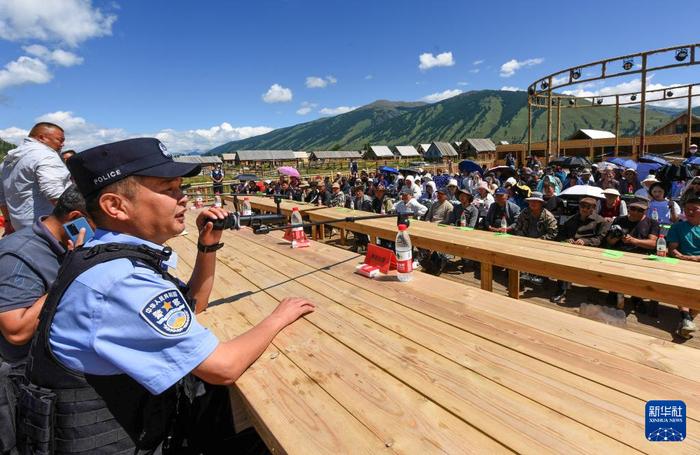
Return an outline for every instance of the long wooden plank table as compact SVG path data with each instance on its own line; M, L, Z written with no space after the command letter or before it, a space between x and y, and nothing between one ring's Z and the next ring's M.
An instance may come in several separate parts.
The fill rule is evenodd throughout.
M482 289L492 290L492 266L509 268L509 290L511 297L517 298L519 291L519 272L526 272L664 302L670 304L700 309L700 264L681 261L672 264L651 260L645 255L625 253L620 257L608 257L602 249L527 238L476 230L465 231L451 226L442 226L422 221L411 220L410 235L414 246L446 253L482 262ZM394 219L377 219L347 223L338 223L339 227L369 235L372 242L377 238L394 239L398 230ZM308 214L311 221L335 221L365 213L346 209L328 208L323 210L316 210Z
M417 272L411 282L371 280L352 273L361 256L313 241L310 248L291 249L278 232L260 237L245 229L224 234L225 247L220 250L211 307L197 317L223 340L238 335L266 316L283 297L304 296L317 303L316 311L283 330L257 362L237 382L233 390L268 446L276 453L564 453L698 453L700 449L700 351L537 306L523 305L512 299ZM688 406L688 439L678 444L649 443L644 436L644 402L651 399L682 399ZM186 235L168 242L179 255L178 274L188 277L196 255L196 236Z

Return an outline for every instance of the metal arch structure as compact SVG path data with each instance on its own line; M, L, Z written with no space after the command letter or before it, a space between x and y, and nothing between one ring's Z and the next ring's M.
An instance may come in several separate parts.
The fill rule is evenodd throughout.
M551 156L552 142L552 108L557 107L557 156L560 149L561 108L591 108L615 105L615 134L616 140L615 155L618 151L619 123L619 106L640 105L640 133L639 150L642 155L645 151L646 103L673 99L687 99L688 130L687 144L689 148L692 131L692 98L700 96L700 83L676 86L646 91L647 73L655 71L692 66L700 64L700 43L695 43L648 51L602 60L564 69L541 78L528 86L528 155L531 155L532 133L532 108L543 108L547 110L547 159ZM641 90L637 92L622 93L589 97L579 97L554 94L556 90L582 83L631 75L640 74L641 80ZM659 63L650 62L650 57L656 57L660 59ZM661 95L648 101L647 97L657 95ZM683 96L678 93L688 91Z

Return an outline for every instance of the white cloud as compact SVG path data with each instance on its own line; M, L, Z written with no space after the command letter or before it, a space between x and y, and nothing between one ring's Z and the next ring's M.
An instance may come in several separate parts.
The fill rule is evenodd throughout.
M165 143L168 149L178 152L185 152L198 150L205 151L230 141L244 139L266 133L274 129L262 126L254 127L234 127L226 121L219 125L206 129L196 129L179 131L171 129L164 129L152 135Z
M41 45L35 44L33 45L22 47L26 52L39 58L46 62L53 63L61 66L68 67L81 64L83 63L83 58L73 53L59 49L52 51Z
M25 130L17 127L10 127L5 129L0 129L0 138L6 141L16 145L20 144L25 137L27 137L29 130Z
M364 77L365 80L371 80L375 77L371 74L369 74Z
M0 90L12 86L25 84L29 83L40 84L46 83L52 79L52 75L45 64L41 60L34 58L25 56L21 56L16 60L5 65L4 69L0 69Z
M420 100L429 103L433 103L456 96L464 92L459 89L455 89L449 90L449 89L442 92L437 92L423 97Z
M324 78L314 76L310 76L306 78L306 84L305 82L307 88L324 88L329 85L337 84L337 79L333 76L328 75Z
M517 70L524 68L540 64L545 60L542 58L533 58L520 61L513 59L503 64L500 69L500 77L511 77Z
M0 5L0 38L12 41L37 40L64 43L69 46L75 46L88 39L101 36L110 35L112 26L116 19L115 15L103 13L100 9L93 7L91 0L1 0Z
M603 96L609 96L603 99L603 104L615 104L615 98L608 95L613 95L625 93L637 93L637 101L641 101L641 77L612 86L603 86L596 90L588 90L583 87L572 90L568 90L562 91L563 94L575 96L581 98L595 98ZM663 92L651 93L647 93L647 101L654 101L653 106L667 107L672 108L687 108L687 98L682 98L688 94L687 88L675 88L685 84L670 84L652 83L652 79L654 75L647 77L647 82L646 86L647 92L654 90L670 89L673 93L673 98L662 101L655 101L663 99ZM694 97L692 105L700 105L700 100ZM622 98L620 102L625 102L630 101ZM591 88L591 84L586 88Z
M445 52L437 55L436 56L431 53L424 53L419 56L419 62L420 60L419 69L424 71L434 67L447 67L452 66L456 63L453 58L452 52Z
M499 90L504 91L524 91L524 90L518 87L512 86L504 86Z
M323 108L319 110L319 114L326 116L332 116L346 113L351 111L357 109L358 106L341 106L333 108Z
M314 109L318 106L317 104L308 102L304 101L306 102L302 102L301 107L295 112L299 115L306 115L308 114Z
M165 129L154 132L141 132L133 133L120 128L106 128L91 123L69 111L58 111L40 116L35 121L48 121L56 123L64 128L66 132L66 149L75 149L79 151L101 144L136 137L156 137L163 141L170 150L177 153L199 150L203 151L233 140L238 140L270 132L272 128L262 126L250 127L252 126L234 127L226 122L209 128L184 130ZM0 129L0 137L10 142L17 144L28 135L29 130L16 127L11 127L4 129Z
M478 68L473 68L475 69L470 69L469 72L475 74L479 73L480 71L480 69Z
M273 84L266 93L262 95L263 102L270 103L291 102L293 95L291 89L285 88L278 84Z
M457 85L462 86L470 85L468 84L470 83L465 81L461 81L457 83Z
M473 63L473 65L477 66L485 62L483 61L485 60L475 60Z

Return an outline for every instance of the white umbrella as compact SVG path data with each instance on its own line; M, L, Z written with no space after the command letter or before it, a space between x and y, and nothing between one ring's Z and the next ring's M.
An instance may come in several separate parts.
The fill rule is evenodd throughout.
M614 170L618 168L618 166L613 163L609 162L600 162L595 164L597 165L599 171L610 169Z
M600 187L589 185L575 185L562 191L559 195L561 197L592 197L601 199L605 198L603 191Z

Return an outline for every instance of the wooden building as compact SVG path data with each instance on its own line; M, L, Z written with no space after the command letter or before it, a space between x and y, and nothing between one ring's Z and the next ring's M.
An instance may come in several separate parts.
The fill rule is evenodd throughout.
M653 135L662 135L685 134L688 132L687 112L684 112L673 119L666 124L654 131ZM692 115L692 133L700 133L700 117L696 115Z
M348 151L340 150L335 151L314 151L310 153L310 161L324 163L332 161L343 161L358 160L362 159L363 155L362 151L346 150Z
M493 162L496 158L496 146L491 139L485 138L467 138L460 143L459 154L460 158L465 159L465 158L477 160L481 162Z
M447 159L455 159L459 157L458 153L455 150L451 144L447 142L433 142L429 147L424 157L426 160L435 161L441 161Z
M422 156L424 156L427 152L431 144L427 143L428 144L419 144L419 146L417 148L418 153Z
M186 163L194 163L202 165L202 170L206 172L212 169L217 165L223 164L222 159L218 156L183 155L181 156L172 157L175 162Z
M395 146L395 152L396 156L401 159L405 159L420 158L421 154L417 151L415 147L411 145L406 146Z
M394 154L388 146L375 145L370 147L364 154L364 159L373 160L391 160L395 158Z
M271 166L280 165L285 162L294 163L298 160L297 159L292 150L241 150L236 153L236 165L253 165L257 166L267 162Z
M224 165L231 166L235 165L236 159L236 153L224 153L220 156L222 156L222 160L224 164Z
M569 140L592 139L615 139L615 134L611 132L603 130L587 129L579 129L567 139Z

